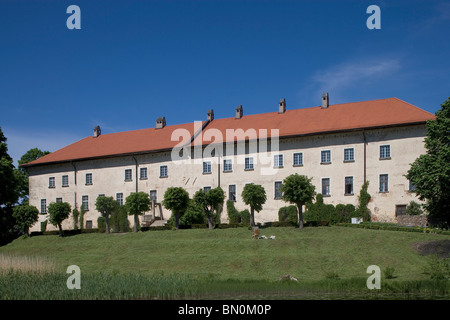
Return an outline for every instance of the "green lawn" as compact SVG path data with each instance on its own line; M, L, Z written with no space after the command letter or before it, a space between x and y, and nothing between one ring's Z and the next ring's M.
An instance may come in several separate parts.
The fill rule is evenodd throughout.
M24 239L18 239L7 245L0 248L0 266L5 257L30 257L50 268L52 273L67 278L66 269L68 265L77 265L81 268L82 280L101 273L124 279L130 275L158 279L174 277L178 280L206 283L277 283L280 276L289 274L298 279L298 284L333 282L348 283L357 278L363 289L368 290L365 285L367 266L378 265L383 273L387 267L395 268L394 279L383 279L384 283L404 283L412 281L425 281L431 277L423 271L430 265L431 257L420 255L414 248L414 244L426 241L450 239L447 235L426 234L396 231L372 230L342 227L310 227L300 231L291 227L274 227L260 230L260 235L275 236L275 239L251 239L252 232L246 228L206 230L202 229L151 231L135 233L113 234L83 234L65 237L51 236L40 236ZM3 270L3 279L8 274ZM10 292L7 297L15 298Z

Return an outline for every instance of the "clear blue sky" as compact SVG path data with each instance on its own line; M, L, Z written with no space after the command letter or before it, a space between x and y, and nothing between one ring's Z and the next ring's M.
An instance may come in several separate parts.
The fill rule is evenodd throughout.
M365 1L361 0L347 1L187 1L12 1L0 0L0 125L8 140L9 153L16 161L32 147L53 151L92 134L94 125L100 125L103 133L107 133L153 127L157 117L165 116L168 125L206 119L206 111L213 107L216 119L234 116L235 106L242 103L245 115L275 111L281 98L286 98L288 109L319 106L322 92L330 92L330 104L397 97L434 114L450 95L450 1ZM81 30L68 30L66 8L73 3L81 8ZM369 30L366 25L368 5L377 4L381 10L381 30Z

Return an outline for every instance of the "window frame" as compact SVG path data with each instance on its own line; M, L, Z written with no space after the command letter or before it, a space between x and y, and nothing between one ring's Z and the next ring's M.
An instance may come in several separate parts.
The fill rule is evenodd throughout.
M49 178L49 183L48 188L54 189L55 187L56 189L56 181L54 176L50 177Z
M68 187L69 185L69 176L67 175L62 175L61 186L64 187ZM66 180L68 181L65 181Z
M147 180L148 178L148 168L146 167L141 167L139 173L140 173L139 178L141 180Z
M40 208L40 214L46 214L47 212L47 203L46 199L41 199Z
M354 195L354 181L353 176L346 176L344 179L344 195ZM347 192L347 186L349 185L351 186L351 190L349 194L349 192ZM348 179L351 179L351 182L349 183L348 184Z
M168 166L166 165L160 165L159 176L159 178L167 178L168 176Z
M116 201L120 204L118 205L123 206L124 204L123 199L124 201L123 197L123 193L119 192L121 193L116 193Z
M303 152L295 152L297 153L293 153L293 166L303 166ZM296 155L299 156L300 163L296 163Z
M223 159L223 172L232 172L233 170L233 166L232 159Z
M87 195L82 195L82 206L81 206L85 212L89 211L89 196Z
M282 194L281 189L282 185L282 181L274 181L274 200L281 200Z
M391 159L391 152L390 145L380 145L379 154L379 159L382 160L387 160Z
M379 192L382 193L388 193L389 191L389 175L387 174L380 174L379 177Z
M284 159L283 154L275 154L273 160L274 158L274 163L273 167L276 168L283 168L284 166Z
M354 162L355 160L355 152L353 147L349 148L344 148L344 162Z
M321 153L321 160L320 164L330 164L332 163L331 156L331 150L327 149L329 150L322 150ZM325 161L323 161L324 159L324 154L325 156ZM329 156L326 156L327 155Z
M230 184L228 188L228 200L234 202L238 201L237 200L236 194L237 192L237 188L236 184ZM234 191L231 190L231 187L234 187Z
M327 197L331 196L331 179L328 177L326 177L321 179L321 193L323 197ZM328 184L326 185L323 184L325 183L323 182L328 181ZM324 188L324 186L327 187L327 190L325 189ZM324 190L325 190L328 192L324 192Z
M85 176L85 185L93 185L93 177L92 173L86 173Z
M250 171L254 170L254 164L253 157L245 157L244 164L244 171Z
M212 172L212 166L211 161L203 161L202 169L202 173L205 174L211 174Z

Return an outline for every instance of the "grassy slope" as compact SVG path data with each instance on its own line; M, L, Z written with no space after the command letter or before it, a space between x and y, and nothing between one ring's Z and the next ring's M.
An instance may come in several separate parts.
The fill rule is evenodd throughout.
M279 228L262 229L260 233L267 236L276 235L276 240L252 240L250 231L246 228L215 230L200 229L169 231L153 231L138 233L114 234L85 234L61 238L57 236L39 236L27 239L18 239L0 249L0 255L12 255L41 257L56 263L58 270L65 274L68 265L78 265L82 272L106 271L114 273L135 273L162 274L187 273L197 277L211 279L242 279L276 280L279 276L289 274L301 280L320 280L325 278L326 274L333 272L343 279L358 277L368 277L366 270L369 265L376 264L383 270L388 266L394 267L397 280L415 280L429 278L423 272L429 258L421 256L411 248L413 243L423 241L448 239L448 236L416 233L358 229L341 227L327 227L307 228L301 231L294 228Z

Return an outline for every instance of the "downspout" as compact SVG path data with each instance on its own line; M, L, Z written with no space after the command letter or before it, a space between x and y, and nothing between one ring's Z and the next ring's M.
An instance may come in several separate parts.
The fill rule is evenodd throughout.
M74 183L76 187L77 184L77 170L75 165L72 160L71 162L70 160L70 162L74 169ZM76 210L77 206L77 193L78 192L74 191L74 207Z
M137 194L138 191L138 163L137 159L133 156L131 157L134 159L135 163L135 188Z
M364 160L363 158L364 162L364 183L366 183L366 146L367 142L365 132L363 129L362 133L363 133L364 149Z

